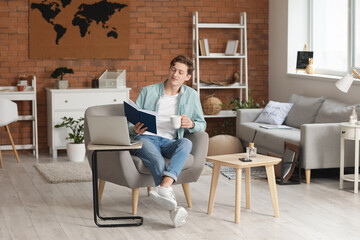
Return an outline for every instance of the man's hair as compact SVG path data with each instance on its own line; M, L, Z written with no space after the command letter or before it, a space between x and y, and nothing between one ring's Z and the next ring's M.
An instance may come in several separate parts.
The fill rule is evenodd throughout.
M192 60L188 57L183 55L179 55L177 56L172 60L170 64L170 68L174 66L176 62L182 63L186 65L188 68L187 74L191 76L194 69Z

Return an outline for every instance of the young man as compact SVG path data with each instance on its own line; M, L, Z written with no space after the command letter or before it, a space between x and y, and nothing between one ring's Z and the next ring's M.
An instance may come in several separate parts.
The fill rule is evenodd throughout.
M157 112L157 135L151 133L146 131L147 127L142 123L138 123L130 126L130 132L135 135L134 139L143 141L143 145L141 149L132 151L132 153L140 158L151 172L156 186L155 190L150 191L150 195L154 201L166 209L170 211L170 215L175 227L184 225L187 215L187 211L182 207L178 207L176 201L174 192L171 186L176 180L186 161L192 149L192 142L183 137L185 131L193 132L198 131L205 131L206 125L198 93L193 89L185 85L184 82L189 81L193 70L193 64L190 58L181 55L174 58L170 63L168 79L164 82L151 85L143 88L137 98L136 103L139 108ZM170 115L181 115L181 127L178 129L173 128L170 122ZM170 159L170 163L166 167L164 157Z

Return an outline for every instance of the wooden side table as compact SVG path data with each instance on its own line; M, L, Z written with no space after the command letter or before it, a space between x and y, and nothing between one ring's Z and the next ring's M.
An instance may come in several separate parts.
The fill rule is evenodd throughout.
M98 188L97 159L97 153L101 151L125 151L133 149L138 149L142 148L142 142L129 146L124 146L102 145L96 145L89 143L87 147L87 150L93 151L92 158L92 174L93 196L93 201L94 221L97 226L102 227L120 227L135 226L139 226L143 224L143 217L139 216L132 216L110 217L102 217L99 212ZM138 220L130 223L108 224L101 224L97 222L98 218L104 221L125 220Z
M222 165L232 167L236 169L235 201L235 224L240 222L241 193L242 169L245 168L246 208L250 210L250 191L251 193L250 184L251 179L250 176L250 171L251 167L265 166L267 177L274 210L275 217L279 217L278 196L277 198L276 182L275 178L274 165L280 162L282 160L280 158L272 157L259 154L255 157L251 158L253 162L243 162L238 159L244 157L245 157L246 153L239 153L237 154L232 154L213 156L207 156L206 161L214 163L213 169L210 192L209 197L208 210L208 214L211 215L214 206L215 194L218 182L220 171Z
M340 181L339 188L343 190L343 184L344 180L354 182L354 193L358 193L359 173L359 151L360 129L360 125L347 123L342 123L340 124L341 128L341 132L340 153ZM354 169L354 174L344 174L344 144L345 140L354 140L355 144L355 148Z

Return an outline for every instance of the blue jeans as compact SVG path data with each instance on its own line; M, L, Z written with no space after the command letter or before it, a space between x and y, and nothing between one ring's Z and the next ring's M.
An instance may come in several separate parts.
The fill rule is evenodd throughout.
M176 182L178 176L184 165L192 149L192 142L188 139L184 138L176 140L172 140L157 136L145 135L139 135L135 137L135 140L141 140L143 143L141 149L131 151L131 155L132 154L139 157L150 171L153 177L156 186L160 185L162 181L164 176L172 177ZM164 157L170 159L170 163L166 166Z

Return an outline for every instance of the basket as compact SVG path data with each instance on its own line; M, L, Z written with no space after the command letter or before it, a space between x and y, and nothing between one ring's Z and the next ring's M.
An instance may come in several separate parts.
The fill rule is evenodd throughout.
M208 95L202 103L202 109L203 107L204 114L209 115L218 115L221 110L222 106L222 101L218 98L217 98L212 95L209 96Z
M107 70L100 76L99 81L99 88L125 88L126 86L126 70Z

